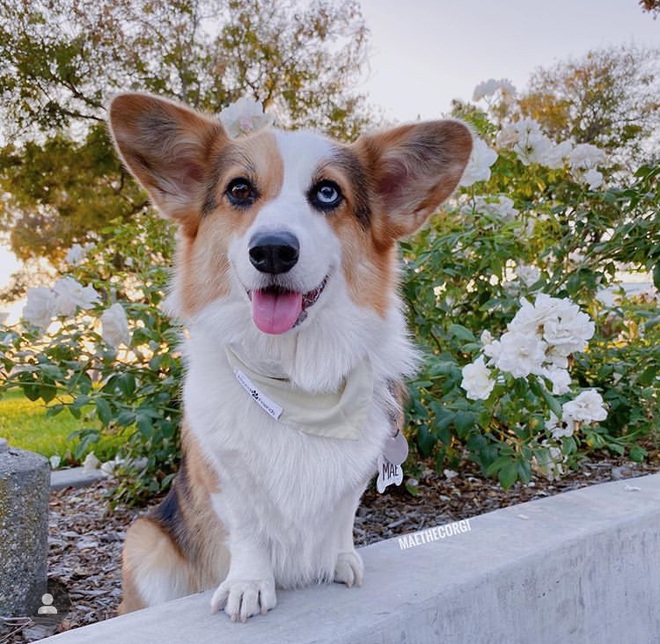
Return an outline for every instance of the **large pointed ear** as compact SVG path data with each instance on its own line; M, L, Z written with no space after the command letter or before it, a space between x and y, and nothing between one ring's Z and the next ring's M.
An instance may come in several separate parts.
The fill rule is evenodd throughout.
M389 241L408 235L416 231L437 208L456 188L470 156L472 148L472 136L467 127L459 121L445 120L406 125L382 132L361 137L355 145L361 157L366 160L376 193L382 205L381 234Z
M116 96L109 104L109 125L116 146L125 165L147 191L155 204L164 215L184 222L191 217L197 218L202 208L212 170L212 157L228 140L220 123L181 105L148 94L128 93Z

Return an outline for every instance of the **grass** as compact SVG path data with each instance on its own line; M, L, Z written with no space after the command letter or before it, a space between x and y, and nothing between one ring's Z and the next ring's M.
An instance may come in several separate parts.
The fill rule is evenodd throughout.
M33 402L24 397L21 392L15 391L4 394L0 401L0 437L6 438L11 446L35 452L47 457L58 455L62 458L63 464L78 464L73 455L78 439L69 439L70 433L89 427L98 427L97 422L86 422L83 417L77 420L66 410L55 416L50 417L46 416L46 407L42 401ZM101 436L100 440L87 450L83 457L91 450L102 461L113 458L123 439L119 436Z

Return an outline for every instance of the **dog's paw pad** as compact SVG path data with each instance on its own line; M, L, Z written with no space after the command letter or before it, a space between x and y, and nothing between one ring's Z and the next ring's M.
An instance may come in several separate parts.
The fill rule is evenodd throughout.
M276 605L275 585L273 580L228 580L222 582L215 592L211 600L211 609L214 614L222 608L232 621L239 621L246 622L248 618L258 614L265 614Z
M363 581L364 572L364 568L362 560L359 554L355 550L348 552L343 552L338 555L337 561L335 567L335 572L334 581L338 583L343 583L350 587L354 585L361 586Z

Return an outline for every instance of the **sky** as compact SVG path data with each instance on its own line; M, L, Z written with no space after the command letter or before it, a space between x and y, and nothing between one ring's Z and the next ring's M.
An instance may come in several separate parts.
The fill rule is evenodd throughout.
M654 20L650 14L643 13L635 0L361 0L363 13L371 33L369 63L362 85L356 89L369 95L371 103L381 108L387 121L407 121L419 118L436 118L448 112L452 98L470 99L474 88L479 82L492 78L509 78L519 89L523 89L529 76L538 66L548 66L571 57L580 58L590 49L616 44L660 45L660 19ZM0 288L5 285L17 264L12 254L0 245Z
M370 96L373 103L383 109L388 120L406 121L418 118L436 118L449 111L451 98L471 99L473 88L480 82L492 78L508 78L521 90L529 76L538 66L548 66L571 57L579 58L589 50L615 44L660 45L660 21L643 12L635 0L361 0L363 14L371 33L370 69L363 88Z

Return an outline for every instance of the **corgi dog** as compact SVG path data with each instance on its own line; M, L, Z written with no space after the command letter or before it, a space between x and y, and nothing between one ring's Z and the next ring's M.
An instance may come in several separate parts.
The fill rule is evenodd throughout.
M397 240L416 231L455 189L471 154L472 136L464 124L451 120L415 123L364 135L352 144L341 144L310 132L266 128L238 138L230 138L218 119L149 94L131 93L117 95L109 105L109 126L120 157L162 214L180 224L172 292L173 308L188 330L184 351L187 370L183 387L182 462L171 490L159 506L129 527L123 553L123 613L213 588L212 607L241 622L276 607L276 589L331 581L360 586L364 567L353 541L353 520L361 496L373 475L400 409L400 384L415 371L416 353L408 336L397 286L398 269Z

